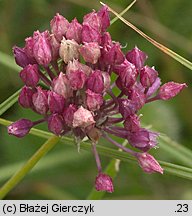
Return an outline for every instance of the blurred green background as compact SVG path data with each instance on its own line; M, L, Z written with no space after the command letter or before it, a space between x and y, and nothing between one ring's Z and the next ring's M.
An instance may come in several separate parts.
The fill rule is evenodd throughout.
M161 101L146 105L141 112L143 115L142 120L146 125L151 125L159 131L165 133L171 138L192 149L192 120L191 116L192 104L191 98L192 94L191 89L192 72L160 51L124 24L119 20L109 28L109 30L114 40L118 40L125 47L125 52L136 45L142 50L148 53L149 58L147 64L151 66L155 65L156 70L158 71L163 82L172 80L178 82L186 82L189 87L173 100L165 102ZM91 153L82 150L79 154L75 146L67 146L63 144L59 144L43 160L39 162L39 168L35 171L29 174L25 178L7 197L7 199L85 199L93 188L96 171L95 161ZM57 11L63 15L70 21L75 17L81 22L83 15L93 9L100 9L99 1L94 0L90 1L84 0L0 0L0 51L8 54L12 57L12 49L13 45L23 46L25 38L31 35L34 30L43 30L49 27L49 22ZM130 21L156 40L167 46L192 61L192 24L191 20L192 8L192 1L186 0L137 0L137 2L125 16ZM130 163L121 163L119 172L114 181L115 191L113 194L106 194L103 199L192 199L192 185L190 181L169 175L162 175L156 174L150 175L143 173L141 169L135 164ZM0 174L0 185L2 185L9 173L16 169L17 164L28 159L40 146L45 140L29 135L22 139L11 137L7 135L6 127L0 125ZM17 72L10 68L0 64L0 102L2 102L22 86ZM21 117L26 117L33 120L38 119L38 115L29 110L24 110L16 104L0 117L13 121ZM122 11L131 1L123 0L104 1L118 12ZM160 148L152 151L158 159L174 163L179 163ZM109 163L110 158L102 157L103 168ZM47 130L45 126L41 125L40 128ZM103 145L107 144L103 141Z

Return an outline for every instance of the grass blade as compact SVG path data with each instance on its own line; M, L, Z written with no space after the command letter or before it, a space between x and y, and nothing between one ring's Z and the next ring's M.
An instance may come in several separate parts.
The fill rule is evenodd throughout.
M120 14L120 16L122 16L133 6L136 2L136 0L134 0L131 4L126 7ZM119 18L117 16L111 20L110 25L111 25L116 22Z

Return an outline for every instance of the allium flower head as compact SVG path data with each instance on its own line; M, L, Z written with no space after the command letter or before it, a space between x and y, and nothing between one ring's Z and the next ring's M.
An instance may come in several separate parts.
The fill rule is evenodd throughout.
M145 104L157 100L168 100L175 96L186 87L186 84L181 84L173 82L169 82L161 86L161 81L156 70L145 63L147 59L147 54L136 47L124 54L121 43L117 41L113 41L111 36L107 29L110 25L109 13L108 9L105 5L98 12L94 11L85 15L81 24L75 17L70 23L65 17L57 13L50 23L51 29L41 32L37 30L32 35L25 39L25 45L23 49L14 45L13 50L16 62L21 68L20 76L25 85L21 90L18 101L21 106L32 110L42 117L38 120L33 122L27 119L22 119L8 126L8 133L15 136L20 137L27 135L32 127L44 121L47 125L49 131L58 136L73 135L79 142L85 137L89 138L96 161L98 172L95 183L96 190L102 191L113 192L113 185L111 177L103 173L99 156L97 150L97 145L101 137L102 137L131 155L137 158L139 164L145 172L151 173L156 172L164 173L158 162L152 156L147 153L150 149L157 146L158 133L149 130L141 127L140 120L138 113ZM123 146L110 137L111 134L120 138L127 139L132 149ZM119 88L120 93L116 95L114 88ZM111 76L115 77L111 83Z

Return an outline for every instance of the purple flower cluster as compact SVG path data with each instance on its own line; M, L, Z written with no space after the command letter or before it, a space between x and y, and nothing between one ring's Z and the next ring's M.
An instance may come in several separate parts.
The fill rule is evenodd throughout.
M169 82L161 86L161 81L155 68L144 64L148 56L136 47L124 55L120 43L112 41L111 36L106 30L110 25L109 13L107 7L103 6L98 12L94 11L84 16L82 24L78 22L76 18L70 22L58 13L50 22L51 32L47 30L43 32L35 31L32 36L25 39L25 46L22 48L15 46L13 50L16 62L22 69L19 76L25 85L22 89L19 96L19 103L22 107L31 109L43 117L40 120L33 122L27 119L22 119L12 124L8 128L8 133L18 137L22 137L29 133L30 129L37 124L44 122L48 123L48 130L58 136L62 136L70 134L81 140L86 136L91 140L93 151L96 161L98 172L95 183L96 190L113 192L113 185L111 177L103 173L98 153L97 154L96 145L101 137L105 138L113 144L136 157L140 166L145 172L150 173L156 172L163 173L163 170L158 163L147 151L156 146L157 142L158 133L149 130L141 127L138 112L145 104L157 100L167 100L177 95L187 85ZM137 152L123 146L115 141L109 136L111 134L128 140L129 145L141 151ZM114 72L116 79L114 83L111 83L111 76ZM114 90L116 88L120 89L120 94L115 95Z

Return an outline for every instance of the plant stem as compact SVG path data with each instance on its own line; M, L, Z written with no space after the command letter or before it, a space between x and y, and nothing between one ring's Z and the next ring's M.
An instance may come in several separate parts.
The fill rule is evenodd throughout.
M37 151L26 163L23 167L19 170L4 184L0 190L0 199L2 199L18 184L27 174L36 164L39 160L53 148L58 142L60 138L56 136L53 136L45 142Z

